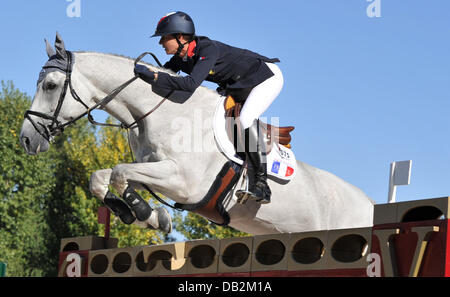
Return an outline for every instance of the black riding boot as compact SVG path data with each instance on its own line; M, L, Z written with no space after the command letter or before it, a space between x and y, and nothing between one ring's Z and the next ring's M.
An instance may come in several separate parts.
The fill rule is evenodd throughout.
M271 191L267 183L267 175L266 152L266 145L262 136L259 138L259 122L255 121L251 127L245 130L245 153L253 168L254 172L254 178L249 178L249 190L251 198L263 204L270 203Z

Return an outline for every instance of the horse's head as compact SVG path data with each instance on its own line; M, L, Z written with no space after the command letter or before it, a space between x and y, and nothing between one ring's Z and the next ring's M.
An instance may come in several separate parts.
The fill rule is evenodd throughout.
M73 54L65 49L64 43L61 37L56 32L55 49L45 39L46 45L46 49L49 59L43 67L39 75L36 92L30 110L26 111L25 116L20 135L20 143L29 155L33 155L47 151L50 143L54 136L62 132L65 126L86 110L84 103L80 104L75 100L72 95L71 76L73 64Z

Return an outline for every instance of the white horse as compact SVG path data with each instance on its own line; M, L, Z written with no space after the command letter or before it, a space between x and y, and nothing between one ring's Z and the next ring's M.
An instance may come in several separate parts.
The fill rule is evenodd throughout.
M178 203L190 205L199 202L208 191L222 167L228 160L216 146L211 120L217 105L223 97L216 92L200 86L188 100L167 100L150 115L139 121L136 127L130 129L130 144L138 163L119 164L114 167L94 172L91 178L91 192L103 202L110 185L122 195L129 185L140 190L143 184ZM236 187L225 197L224 204L230 219L229 226L254 235L263 234L363 227L372 225L373 203L361 190L330 173L298 161L294 179L283 185L269 179L268 182L273 194L271 203L263 205L251 200L244 204L238 203L234 194ZM61 96L67 75L62 71L43 72L30 110L50 117L31 115L33 122L28 118L24 120L20 136L21 142L27 153L33 155L48 150L51 137L46 137L51 119L57 109L56 119L61 123L72 121L84 113L87 106L92 107L113 90L133 76L133 60L122 56L92 52L72 52L73 66L70 85L86 106L75 100L72 91ZM133 123L161 101L162 97L153 92L150 85L138 79L134 81L105 106L104 110L126 125ZM56 52L47 45L48 57L67 60L67 53L58 34L55 45ZM140 225L163 229L159 220L163 209L159 208L144 222L136 221ZM151 70L168 71L151 65L146 64ZM63 100L61 107L57 108L60 96Z

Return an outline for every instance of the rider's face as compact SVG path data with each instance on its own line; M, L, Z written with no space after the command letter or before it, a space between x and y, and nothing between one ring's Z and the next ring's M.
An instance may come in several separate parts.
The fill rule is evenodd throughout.
M159 42L163 47L168 55L175 55L178 49L178 44L175 38L172 34L167 34L169 35L162 36ZM184 37L181 34L179 37L180 42L183 44L185 43ZM185 46L185 48L180 54L181 57L183 57L186 51L187 46Z

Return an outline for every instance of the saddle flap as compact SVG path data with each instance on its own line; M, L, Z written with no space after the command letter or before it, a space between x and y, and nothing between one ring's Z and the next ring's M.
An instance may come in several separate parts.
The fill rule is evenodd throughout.
M290 142L292 138L290 134L294 129L294 126L280 127L266 124L260 121L260 125L261 133L267 133L267 138L268 144L266 148L267 164L267 174L276 182L284 184L295 177L297 165L295 155L289 145L283 145ZM237 139L242 136L240 132L242 129L239 128L240 121L235 119L235 115L240 114L241 103L235 103L231 96L223 99L217 106L214 116L214 122L213 126L216 143L223 154L230 160L239 165L244 165L246 156L236 148L238 142Z
M295 128L294 126L278 127L267 123L259 122L261 123L261 127L266 131L266 133L269 143L274 142L278 143L285 146L289 146L292 139L292 137L290 134Z

